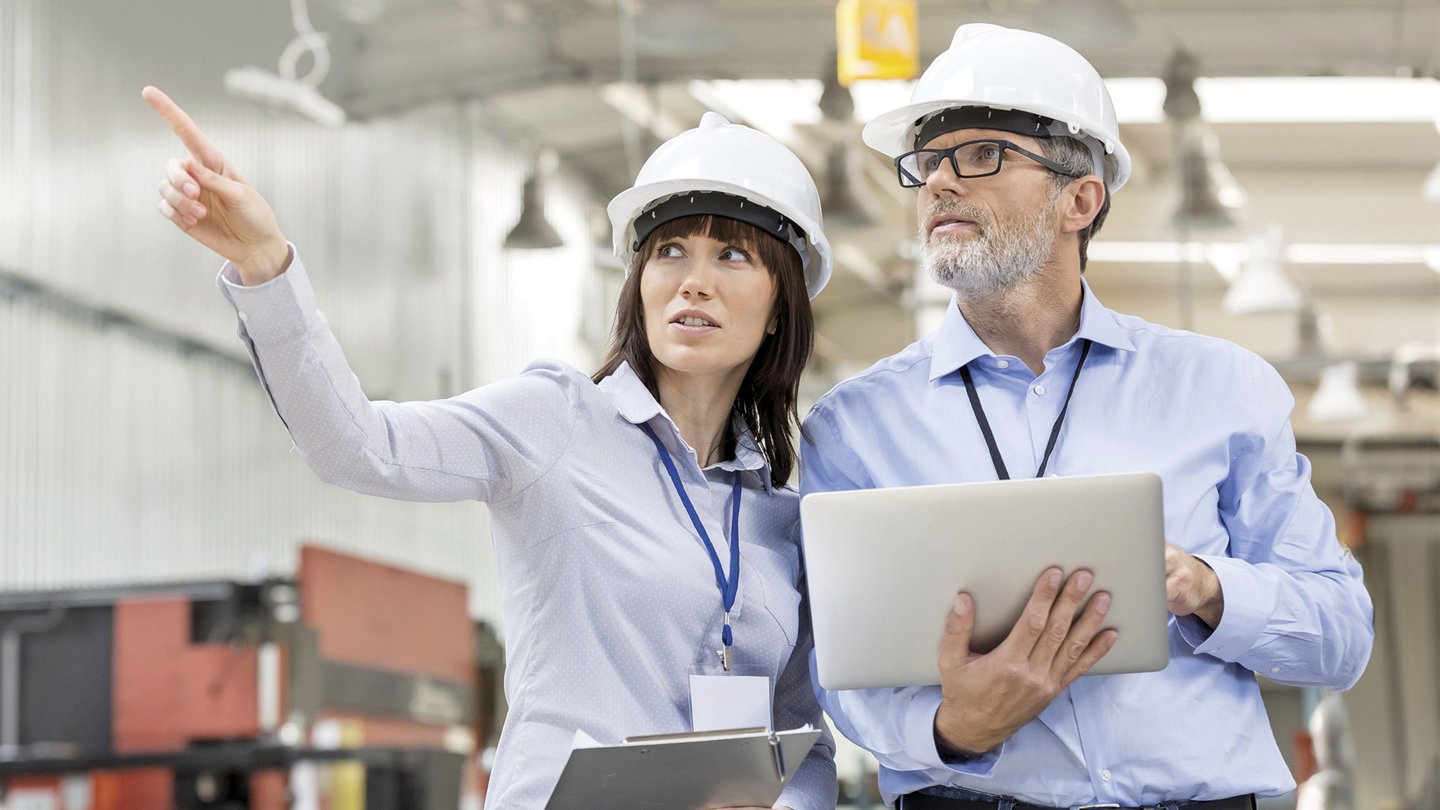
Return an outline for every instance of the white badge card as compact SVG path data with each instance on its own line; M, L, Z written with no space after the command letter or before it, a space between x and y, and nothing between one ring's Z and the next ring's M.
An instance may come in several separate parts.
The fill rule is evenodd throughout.
M692 730L696 732L758 727L772 728L770 679L766 676L692 674L690 674Z

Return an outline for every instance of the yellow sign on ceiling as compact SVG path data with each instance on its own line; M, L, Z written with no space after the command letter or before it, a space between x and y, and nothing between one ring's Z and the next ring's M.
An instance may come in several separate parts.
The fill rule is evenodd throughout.
M912 79L918 72L917 8L915 0L838 0L836 11L836 22L839 83L845 86L862 79Z

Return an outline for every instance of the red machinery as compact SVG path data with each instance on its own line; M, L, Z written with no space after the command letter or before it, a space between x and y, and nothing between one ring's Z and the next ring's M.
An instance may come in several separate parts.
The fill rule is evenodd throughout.
M496 727L498 650L470 620L465 585L307 545L295 579L256 583L206 582L0 595L0 789L0 795L27 798L27 807L61 810L151 810L225 807L275 810L310 803L318 810L454 810L476 745ZM477 662L477 646L487 651L483 662Z

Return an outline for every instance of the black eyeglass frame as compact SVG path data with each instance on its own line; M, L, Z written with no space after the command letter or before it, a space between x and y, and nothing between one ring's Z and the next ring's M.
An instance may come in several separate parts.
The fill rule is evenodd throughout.
M996 175L1003 169L1005 151L1014 151L1029 158L1048 170L1065 177L1077 178L1085 175L1072 172L1054 161L1028 150L1009 140L988 138L967 141L945 149L928 148L915 150L901 154L893 159L900 185L904 188L917 188L925 184L926 179L917 179L902 166L902 161L913 156L924 153L935 154L949 161L956 177L971 179ZM963 174L955 157L958 150L981 143L992 144L1001 148L994 170L978 174Z

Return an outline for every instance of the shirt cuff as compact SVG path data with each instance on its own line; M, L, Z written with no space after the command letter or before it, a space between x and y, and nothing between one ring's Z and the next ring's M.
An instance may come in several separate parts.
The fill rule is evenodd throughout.
M1004 743L989 751L960 763L943 762L935 743L935 720L941 701L941 693L939 687L922 691L909 705L905 722L906 751L919 765L928 770L946 770L957 773L984 778L990 777L1004 749Z
M1267 619L1274 609L1273 588L1268 587L1259 571L1249 563L1224 556L1195 555L1214 571L1219 579L1224 600L1223 612L1219 626L1210 631L1197 617L1178 617L1177 626L1182 638L1193 647L1195 653L1209 655L1227 662L1235 662L1252 650L1263 632Z
M315 294L297 252L291 244L291 263L287 270L269 281L253 286L244 286L234 265L228 261L223 265L216 280L217 287L235 309L248 337L257 342L292 340L302 336L322 317L316 305Z

